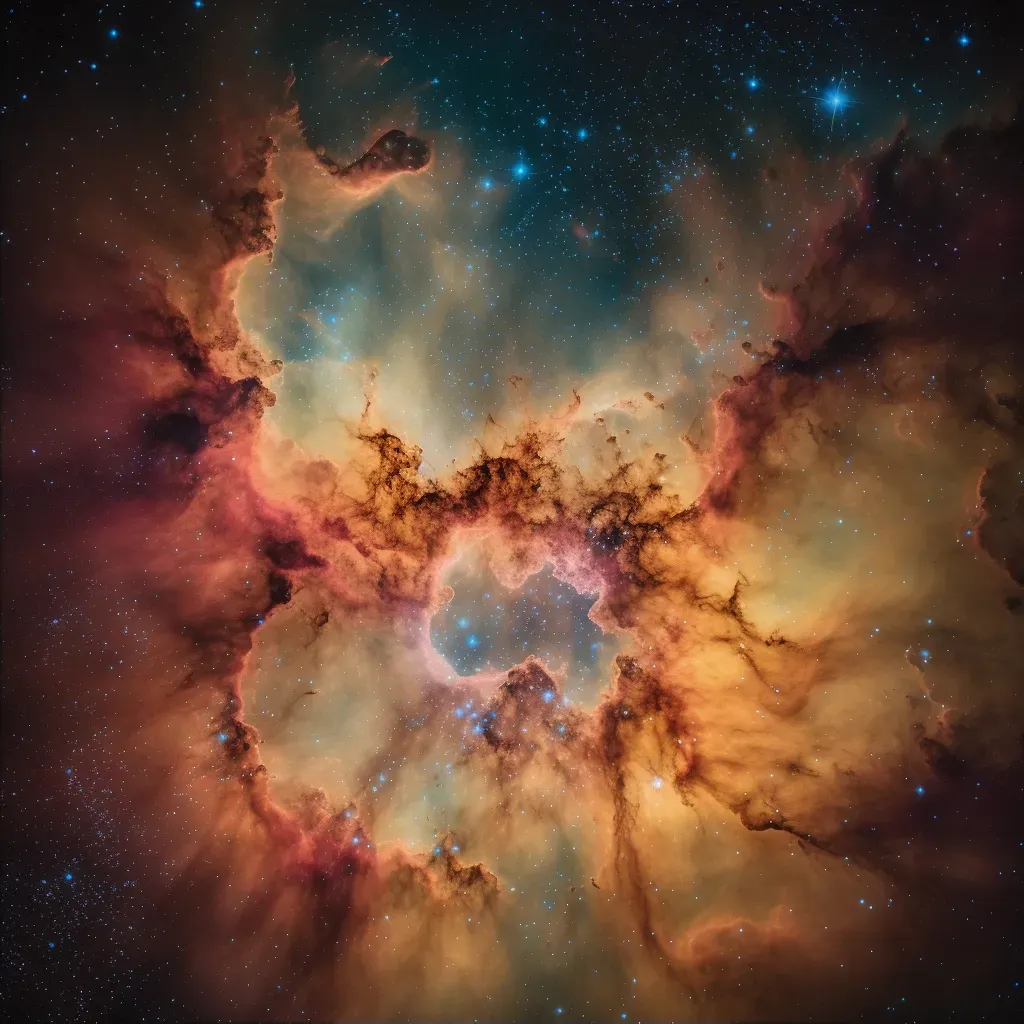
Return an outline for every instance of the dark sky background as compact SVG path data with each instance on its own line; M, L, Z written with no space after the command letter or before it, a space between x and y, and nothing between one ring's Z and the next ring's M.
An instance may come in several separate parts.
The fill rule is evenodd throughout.
M562 391L615 365L620 342L663 345L667 329L652 318L653 302L709 284L717 310L712 341L673 348L672 367L706 389L746 365L742 344L768 345L770 325L752 312L758 278L789 281L813 231L806 211L839 202L849 191L841 165L875 152L904 125L923 146L934 146L954 125L1014 109L1024 45L1014 5L599 3L230 3L152 0L134 4L7 4L3 123L4 487L3 1016L8 1019L195 1019L251 1004L192 993L195 951L160 878L160 852L180 827L171 810L142 814L147 788L165 780L146 777L117 682L139 671L171 679L188 659L171 645L151 649L148 636L165 628L159 601L143 606L120 577L88 568L108 558L90 546L110 507L152 485L161 455L112 426L137 419L133 371L115 349L137 330L127 312L94 336L86 330L92 283L146 245L149 221L161 238L180 238L187 263L193 221L212 205L225 175L211 161L228 110L257 119L290 69L308 140L344 162L355 157L376 123L395 109L415 109L420 129L458 169L437 193L452 213L441 221L466 260L485 259L490 277L472 285L485 313L448 316L420 341L431 371L423 384L425 416L443 425L421 443L439 466L458 447L450 421L475 429L500 405L499 383L520 372ZM417 250L403 263L390 241L396 198L358 211L346 233L311 249L285 201L274 282L241 318L290 367L324 358L395 360L390 340L434 287ZM593 600L559 584L500 621L489 580L471 582L435 620L435 648L467 676L494 659L507 669L520 633L542 638L549 618L564 622L556 653L577 662L579 690L595 701L595 673L617 647L586 616ZM1019 928L994 901L984 905L988 918L944 959L939 935L926 972L856 1007L868 1019L921 1019L937 1011L931 978L955 976L966 955L974 982L947 986L949 1016L1008 1018L1020 1007ZM957 804L963 823L1019 859L1019 798L1001 782ZM333 73L340 53L391 55L371 91ZM288 377L274 415L304 437L311 384ZM562 1005L572 987L550 983L516 1005L522 1020ZM716 203L702 212L693 183L705 177ZM967 885L954 895L963 914L973 898ZM611 1002L587 1019L620 1019ZM989 945L980 956L964 951L980 934ZM721 238L717 250L701 241L711 225Z
M680 180L713 167L728 197L731 224L769 248L782 247L793 225L766 215L754 185L783 153L799 152L813 165L862 151L907 122L919 137L935 139L955 121L988 105L1005 88L1005 51L1013 46L996 20L976 23L956 9L921 15L902 9L851 10L801 3L772 8L670 3L563 5L529 11L489 4L445 7L443 13L419 6L364 4L355 9L279 18L267 39L254 17L253 38L295 69L298 95L313 144L355 147L368 126L346 124L345 91L326 85L320 45L340 34L394 60L381 91L413 90L424 131L452 131L468 153L459 199L485 205L495 191L503 194L501 218L477 242L488 247L500 268L515 275L516 303L543 303L547 338L574 351L580 370L592 369L586 349L607 325L635 332L644 326L643 296L651 288L692 278L700 269L700 256L688 250L685 218L664 208L666 195L686 187ZM578 223L588 234L582 244L571 228ZM471 348L486 348L486 338L472 338Z
M271 67L292 67L310 141L344 153L356 150L383 98L413 95L424 132L450 132L465 146L466 160L459 199L486 204L500 193L500 218L474 239L515 282L509 318L520 318L525 303L541 304L544 329L551 342L571 351L581 372L592 368L586 348L610 324L628 334L644 327L644 291L701 275L703 255L686 244L690 228L682 214L665 209L666 196L685 187L685 178L712 169L728 199L730 224L768 250L784 247L794 223L766 214L756 184L785 153L823 166L824 191L835 193L834 161L868 149L906 123L918 139L934 141L953 124L1006 98L1018 45L1012 12L953 6L750 5L637 3L521 7L490 4L257 4L243 15L230 5L182 3L117 6L14 5L9 11L9 66L4 110L9 139L50 140L70 104L80 130L62 143L67 160L99 134L114 151L142 128L172 144L149 158L188 167L192 111L211 110L218 89ZM353 96L330 73L330 43L393 56L372 97ZM283 345L298 358L316 351L308 327L293 325ZM339 275L328 264L308 286L314 304ZM470 348L487 348L484 336L470 339ZM735 315L734 330L743 335L742 315Z

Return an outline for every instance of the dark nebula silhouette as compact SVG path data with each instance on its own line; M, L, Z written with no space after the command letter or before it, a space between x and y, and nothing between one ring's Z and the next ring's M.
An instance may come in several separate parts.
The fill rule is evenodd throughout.
M322 150L316 150L317 161L333 176L345 182L346 186L361 190L378 187L396 174L422 171L430 162L430 147L424 140L408 135L400 129L392 129L377 139L364 154L350 164L343 166L336 163Z

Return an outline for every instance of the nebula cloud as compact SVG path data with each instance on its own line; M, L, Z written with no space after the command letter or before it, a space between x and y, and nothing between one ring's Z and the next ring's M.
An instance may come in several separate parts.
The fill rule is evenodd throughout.
M899 990L927 1015L973 991L979 1010L996 1006L991 963L1008 954L997 939L1020 911L1022 547L1024 152L1020 114L953 130L933 149L903 132L848 168L850 199L821 230L788 284L765 284L756 300L775 337L737 353L728 373L681 373L678 362L715 324L693 320L701 292L655 296L656 322L691 320L696 339L669 330L649 351L617 350L591 371L493 380L473 422L441 403L441 372L417 361L413 329L477 303L439 231L443 204L430 175L455 177L457 147L402 120L346 153L311 145L298 107L284 90L231 139L216 201L153 246L108 259L100 298L65 292L67 360L82 362L88 403L53 413L66 437L115 435L136 486L124 499L97 449L81 448L92 501L70 534L102 586L126 597L101 629L145 632L145 653L99 682L83 675L81 701L113 688L128 816L163 928L139 943L140 970L168 963L183 1016L297 1019L770 1019L883 1015ZM306 315L313 355L297 358L275 330L321 252L357 252L365 212L386 201L384 250L410 250L409 288L436 288L440 306L397 325L390 347L358 352L322 317ZM485 634L489 653L464 672L452 650L473 650ZM387 238L400 201L417 229ZM27 464L21 444L10 453L12 488ZM62 697L39 718L56 736ZM11 398L18 417L38 400L28 390ZM27 305L19 323L46 325L44 311Z

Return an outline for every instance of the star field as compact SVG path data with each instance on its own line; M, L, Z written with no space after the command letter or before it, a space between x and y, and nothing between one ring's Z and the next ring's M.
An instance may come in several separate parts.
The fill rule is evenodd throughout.
M1019 1015L1022 682L1019 640L1024 581L1024 277L1020 27L1009 7L659 2L410 4L156 0L150 3L8 5L3 174L3 972L0 1017L12 1020L1011 1020Z

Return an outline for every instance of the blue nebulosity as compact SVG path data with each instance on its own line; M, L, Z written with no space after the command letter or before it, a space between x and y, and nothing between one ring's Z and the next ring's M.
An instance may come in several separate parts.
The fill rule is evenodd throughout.
M510 40L500 18L457 22L436 37L419 7L395 3L383 27L367 4L346 13L346 36L372 40L393 58L353 91L337 87L320 70L299 68L294 88L308 140L342 162L357 157L397 96L416 82L418 128L437 148L437 161L412 196L390 189L335 230L293 231L289 195L277 211L282 227L272 267L259 283L259 301L243 303L244 321L284 363L328 360L352 367L333 384L361 409L361 373L372 360L389 380L388 363L403 346L413 346L430 384L421 403L430 422L452 417L471 436L488 414L501 415L502 381L521 374L538 390L556 368L583 375L605 368L622 346L651 339L650 295L685 292L706 277L716 287L703 227L686 211L713 172L728 200L731 231L761 235L769 249L795 244L807 223L785 207L765 209L787 195L779 183L765 192L758 186L790 151L826 163L873 144L891 130L893 109L940 132L963 104L979 102L988 86L962 58L969 39L963 25L951 24L944 51L925 40L913 16L899 32L886 22L885 37L896 51L923 51L954 64L930 70L887 62L877 45L885 15L866 15L839 27L831 14L778 10L767 21L724 9L701 28L676 34L665 51L624 7L613 33L602 27L601 56L551 43L573 35L569 7L524 21ZM688 344L675 346L680 372L695 380L718 369L734 372L729 359L742 341L760 344L759 325L748 315L761 301L732 286L715 298L717 342L705 353ZM309 380L297 372L279 382L279 408L310 408ZM756 271L743 257L736 269L744 280ZM653 44L652 64L635 57Z
M436 615L431 622L432 644L460 675L468 676L486 669L509 669L533 654L554 669L565 663L568 669L567 693L584 700L595 696L620 645L615 636L606 633L587 616L598 595L579 594L568 584L557 579L549 565L514 592L507 590L487 571L455 574L448 581L456 593L451 602ZM543 694L545 702L555 699L554 690Z

